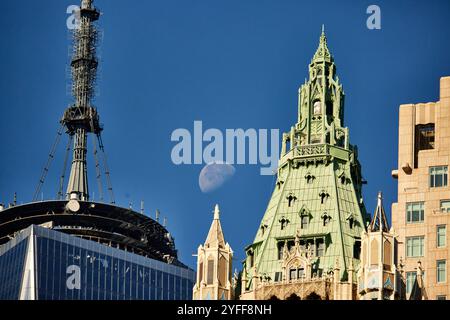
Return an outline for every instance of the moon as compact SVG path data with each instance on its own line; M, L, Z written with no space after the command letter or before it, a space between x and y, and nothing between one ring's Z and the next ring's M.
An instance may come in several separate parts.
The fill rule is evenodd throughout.
M203 193L208 193L214 191L220 187L235 174L235 169L231 164L214 162L206 165L201 171L199 175L199 184L200 188Z

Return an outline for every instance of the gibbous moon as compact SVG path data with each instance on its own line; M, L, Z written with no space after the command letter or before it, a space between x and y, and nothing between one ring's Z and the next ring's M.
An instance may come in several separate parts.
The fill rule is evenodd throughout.
M235 172L235 168L230 164L213 162L206 165L201 171L199 175L199 184L200 188L203 193L207 193L215 190L222 186L223 184L233 176Z

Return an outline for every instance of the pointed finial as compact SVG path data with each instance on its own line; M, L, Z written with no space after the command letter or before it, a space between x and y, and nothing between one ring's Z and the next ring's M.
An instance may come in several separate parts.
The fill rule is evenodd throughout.
M378 192L377 201L377 205L380 206L382 205L382 192L380 191Z
M323 23L322 26L322 31L319 40L319 45L313 57L313 60L318 61L322 61L324 60L332 63L333 59L331 55L327 46L327 38L325 34L325 27Z
M219 220L220 216L220 214L219 205L217 204L215 205L214 214L214 220Z

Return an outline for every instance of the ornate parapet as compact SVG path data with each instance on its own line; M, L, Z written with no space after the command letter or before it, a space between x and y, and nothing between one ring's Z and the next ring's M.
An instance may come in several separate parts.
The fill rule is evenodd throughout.
M332 279L328 278L315 278L309 279L303 278L294 280L277 283L262 283L255 291L255 296L256 300L261 300L280 299L278 300L302 299L327 300L333 297L333 290Z

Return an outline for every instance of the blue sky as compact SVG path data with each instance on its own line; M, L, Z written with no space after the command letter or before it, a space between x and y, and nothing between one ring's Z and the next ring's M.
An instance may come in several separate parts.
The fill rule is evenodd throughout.
M137 210L141 200L145 200L146 214L153 216L157 207L168 220L168 226L175 239L182 261L194 267L195 258L191 256L205 239L211 221L214 204L219 202L225 237L235 251L236 265L244 258L243 248L252 241L272 191L273 177L259 175L259 165L237 165L234 177L218 190L204 195L199 188L198 177L203 165L175 166L170 157L174 143L170 141L171 132L179 127L192 130L194 120L203 120L203 128L257 128L278 128L284 132L296 121L298 87L307 75L309 62L317 47L321 26L325 24L329 47L336 61L338 74L346 92L345 125L349 127L351 143L358 145L363 174L368 183L364 188L364 198L369 212L373 211L378 190L384 191L386 211L390 211L390 204L396 200L396 183L389 174L397 165L398 108L400 104L436 101L439 95L439 77L450 74L450 29L447 25L450 1L369 1L180 0L138 1L96 0L96 4L103 12L100 22L104 35L100 45L101 56L96 104L105 127L103 139L108 157L117 203L127 207L130 201ZM66 8L78 0L18 0L1 2L0 37L1 41L0 60L0 202L10 202L16 190L19 202L30 201L58 128L58 122L71 99L67 91L69 80L67 73L69 45ZM63 160L64 143L62 142L43 189L45 198L53 198L56 193ZM368 30L366 9L371 3L381 7L381 30ZM89 187L95 192L96 182L92 173ZM90 161L91 173L96 171Z

